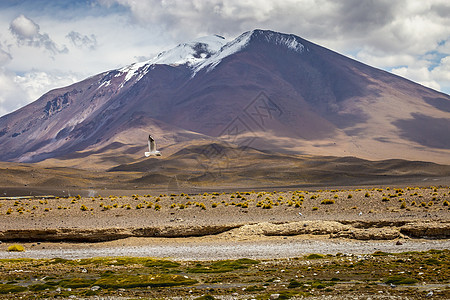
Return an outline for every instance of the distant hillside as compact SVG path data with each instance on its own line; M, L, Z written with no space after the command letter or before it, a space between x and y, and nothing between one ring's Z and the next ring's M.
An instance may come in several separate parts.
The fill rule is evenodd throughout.
M0 119L0 161L42 162L53 165L104 169L142 159L150 132L163 152L162 160L189 144L227 142L233 145L283 153L346 157L351 156L372 160L403 159L450 164L450 96L430 89L389 73L366 65L314 44L294 35L264 30L254 30L243 34L229 43L222 37L214 36L183 44L161 54L149 61L96 75L70 86L48 92L34 102Z

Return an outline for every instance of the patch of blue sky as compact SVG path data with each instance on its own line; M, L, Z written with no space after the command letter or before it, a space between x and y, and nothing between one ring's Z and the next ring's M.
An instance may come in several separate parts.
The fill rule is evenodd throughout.
M440 52L436 50L435 50L427 52L423 55L419 56L419 60L425 60L429 63L428 68L429 71L433 70L435 68L441 64L441 60L449 55Z
M88 16L103 16L113 14L121 14L129 12L128 8L118 4L113 4L106 6L100 4L95 0L60 0L56 1L50 0L23 0L19 1L13 0L2 0L0 3L0 9L18 11L30 17L37 16L51 16L57 19L75 19Z

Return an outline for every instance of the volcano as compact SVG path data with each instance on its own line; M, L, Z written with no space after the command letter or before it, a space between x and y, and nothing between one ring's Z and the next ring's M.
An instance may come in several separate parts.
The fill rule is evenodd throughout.
M149 133L153 136L164 155L168 156L189 145L212 143L229 143L243 149L247 148L298 155L349 156L372 160L395 159L418 160L450 165L450 96L425 87L395 75L366 65L293 35L264 30L255 30L244 33L230 42L220 36L204 37L163 52L153 59L96 75L75 84L48 92L31 104L0 118L0 160L14 162L39 162L86 168L106 168L142 160Z

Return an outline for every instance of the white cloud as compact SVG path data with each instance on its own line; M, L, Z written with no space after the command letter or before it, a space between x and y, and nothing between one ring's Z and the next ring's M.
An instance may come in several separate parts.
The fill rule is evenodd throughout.
M0 5L0 71L2 82L0 109L9 111L19 103L28 103L52 88L102 72L148 58L179 43L188 41L204 35L219 34L231 39L246 31L258 28L292 33L328 48L355 58L376 67L383 68L428 86L450 93L450 65L448 57L450 53L450 3L446 0L382 0L372 1L350 0L286 0L282 1L262 0L206 0L132 0L48 1L23 0L20 5ZM64 81L64 76L71 80ZM19 97L25 98L18 102Z
M38 71L31 71L23 75L18 75L0 68L0 115L11 112L37 99L46 92L57 87L66 86L71 84L79 80L79 78L73 74L69 73L54 74Z
M396 68L392 69L392 73L412 80L427 87L429 87L433 89L440 90L441 86L440 85L437 81L433 79L432 73L425 67L413 68L415 67L399 67L401 68Z
M53 54L62 53L67 53L68 51L67 46L58 46L50 37L47 33L40 33L40 29L39 25L32 20L28 18L23 15L20 15L11 22L9 27L11 32L16 38L19 45L25 45L39 48L43 48L49 51Z
M405 0L393 1L387 0L371 1L349 0L336 1L332 0L289 0L281 1L261 0L257 1L223 0L199 1L169 0L165 1L159 0L138 1L130 0L98 0L105 6L119 4L129 9L132 22L151 28L164 31L174 39L180 41L194 38L200 35L217 33L226 36L235 36L245 31L257 28L264 28L295 34L342 53L350 55L361 61L376 67L393 70L398 74L433 88L448 86L448 82L438 83L445 79L445 66L440 67L439 55L429 55L429 52L450 53L450 3L446 0ZM434 73L429 69L437 64Z
M94 51L97 46L97 40L95 35L91 34L90 36L84 35L78 32L72 31L70 32L66 36L76 47L81 48L83 48L84 47Z
M0 47L0 66L6 65L6 64L12 60L12 56L7 52L1 49L1 44Z
M353 51L358 48L369 56L395 55L401 53L405 55L422 55L428 51L436 49L439 43L450 37L450 3L445 0L403 0L393 1L387 0L371 1L349 0L338 1L330 0L289 0L281 1L261 0L257 1L223 0L199 1L171 0L166 1L156 0L139 1L129 0L97 0L104 5L119 4L129 9L132 20L140 25L162 30L181 42L202 35L215 33L233 37L245 31L257 28L271 29L283 32L293 33L339 51Z
M9 73L2 69L0 69L0 115L6 114L23 106L27 104L27 97L26 93L14 80L14 74Z
M20 15L20 16L13 20L10 25L10 31L17 36L19 40L32 40L37 36L39 35L39 26L34 22L30 19L26 18L24 15Z
M447 85L450 85L450 56L448 56L441 59L440 62L439 66L435 67L431 72L437 80L439 80L447 82Z
M42 91L48 91L56 87L66 86L76 82L78 79L78 77L72 74L68 73L55 74L37 71L31 71L22 76L17 75L14 77L14 81L22 90L26 92L28 99L37 99L44 94Z

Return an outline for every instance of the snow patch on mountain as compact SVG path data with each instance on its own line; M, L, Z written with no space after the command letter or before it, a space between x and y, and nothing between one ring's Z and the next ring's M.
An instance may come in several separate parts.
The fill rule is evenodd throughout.
M305 49L304 45L299 42L296 36L292 35L288 35L282 34L275 32L259 30L254 30L245 33L239 36L239 37L223 46L217 53L209 58L199 62L193 68L193 76L202 69L206 67L208 72L213 69L225 58L244 49L251 41L253 38L257 38L262 35L264 41L273 44L286 47L291 50L300 53L304 51Z
M216 67L224 58L233 54L239 51L244 48L248 43L253 32L246 32L234 40L228 43L221 48L216 54L211 57L200 62L193 67L194 72L192 76L194 76L197 72L206 67L208 67L208 71Z
M227 43L226 39L217 35L202 37L190 42L180 44L174 48L167 51L162 52L155 57L147 61L133 64L117 70L118 72L114 77L124 76L123 82L119 86L119 90L131 79L136 82L146 75L152 66L156 64L162 64L174 66L186 65L192 69L192 78L202 69L207 68L207 72L211 71L227 57L242 50L250 43L252 39L257 39L272 44L288 48L290 50L300 53L306 50L304 46L295 35L291 35L281 34L276 32L261 30L255 30L244 33L232 41ZM99 87L105 87L111 84L110 80L101 83Z
M119 90L120 89L130 80L137 75L139 77L134 81L136 82L140 80L143 76L148 73L150 65L146 62L141 62L139 63L135 63L126 67L119 69L120 75L116 75L117 77L123 75L121 74L125 74L124 80L122 82L119 86Z
M225 38L216 35L210 36L203 37L187 43L183 43L172 49L161 53L157 56L146 63L153 64L182 65L184 64L193 65L203 61L207 59L216 53L220 51L220 50L226 42Z
M267 42L282 46L286 46L288 48L292 50L300 53L304 51L305 48L304 45L299 42L297 37L293 35L287 35L274 32L264 32L264 37Z
M99 87L96 89L99 89L103 87L107 87L107 86L111 85L111 80L105 80L107 81L103 81Z
M126 83L132 79L136 82L143 78L146 75L153 65L160 64L175 66L187 64L189 66L194 66L202 62L218 52L226 43L225 38L216 35L199 38L191 42L181 44L170 50L162 52L155 57L149 60L137 63L135 63L117 70L117 74L113 77L118 77L125 76L122 82L119 86L120 90ZM111 80L106 80L100 84L99 88L107 86L111 84Z

